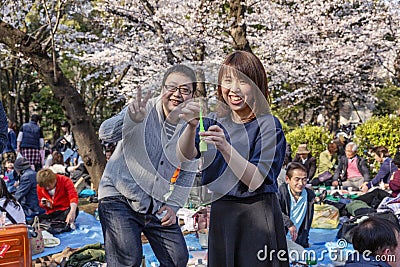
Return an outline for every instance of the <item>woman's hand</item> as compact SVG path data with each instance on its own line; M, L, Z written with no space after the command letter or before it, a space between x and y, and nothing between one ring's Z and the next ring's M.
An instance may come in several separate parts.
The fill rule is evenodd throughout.
M199 122L200 105L201 104L192 100L189 100L184 103L180 113L179 118L184 120L189 123L188 124L188 125L194 127L192 128L196 128Z
M129 115L132 120L133 121L137 123L142 122L146 116L146 110L145 108L147 103L151 96L151 95L150 91L148 91L144 99L142 99L142 95L141 88L138 88L137 95L135 99L130 103L128 107L128 111Z
M219 151L221 151L221 153L228 152L230 151L230 145L226 139L224 131L217 125L212 125L204 132L200 132L199 134L207 144L214 144Z

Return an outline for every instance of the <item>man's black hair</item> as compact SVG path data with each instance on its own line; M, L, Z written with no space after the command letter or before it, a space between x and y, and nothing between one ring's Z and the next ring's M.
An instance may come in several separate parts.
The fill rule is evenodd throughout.
M193 69L185 65L181 64L178 64L171 67L165 72L163 77L162 86L166 85L165 84L165 82L169 75L173 73L180 73L186 75L192 82L193 91L192 93L193 95L196 90L196 83L197 85L196 79L196 75Z
M307 170L305 166L298 162L290 162L287 166L286 171L286 175L290 178L288 179L292 178L294 170L299 169L303 171L307 174Z
M32 114L31 117L31 121L38 122L40 121L40 116L36 114Z
M367 250L371 251L373 256L379 255L384 249L389 248L394 248L398 246L397 237L400 232L399 226L393 223L392 221L374 216L369 218L362 222L355 228L352 240L353 245L354 249L361 253Z

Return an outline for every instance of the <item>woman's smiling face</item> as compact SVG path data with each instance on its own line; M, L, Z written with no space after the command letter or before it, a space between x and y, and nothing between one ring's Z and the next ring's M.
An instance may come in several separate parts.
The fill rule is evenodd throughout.
M243 77L232 71L228 71L223 74L221 81L221 90L222 96L229 108L243 118L247 117L253 113L251 107L254 101L254 92L251 83L248 78Z

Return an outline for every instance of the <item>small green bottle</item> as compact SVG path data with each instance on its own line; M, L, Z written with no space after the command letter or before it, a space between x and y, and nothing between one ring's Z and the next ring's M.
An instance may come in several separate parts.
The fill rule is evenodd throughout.
M313 257L314 258L309 257L309 255L308 255L306 260L306 264L308 264L310 266L317 265L317 259Z
M203 123L202 108L200 105L199 121L200 125L199 126L199 132L205 132L204 126ZM203 137L200 137L199 149L201 153L207 151L207 144L203 139Z

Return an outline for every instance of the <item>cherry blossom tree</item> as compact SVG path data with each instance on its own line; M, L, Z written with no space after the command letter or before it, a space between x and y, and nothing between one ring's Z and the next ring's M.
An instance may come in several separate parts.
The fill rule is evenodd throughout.
M90 174L95 187L97 187L105 165L105 159L101 147L91 123L91 120L86 111L82 97L65 76L58 65L56 53L56 41L54 37L57 31L58 25L62 16L64 1L57 1L47 6L46 1L37 5L31 1L4 1L1 5L3 15L0 19L0 42L4 44L13 53L18 54L33 66L44 83L51 87L55 96L59 100L67 118L70 120L74 134L79 147L79 152ZM28 14L35 15L40 26L32 31Z
M253 6L253 13L249 14L249 20L255 21L266 31L261 35L258 29L253 30L252 46L259 48L253 50L265 60L271 78L270 87L274 90L276 104L289 107L307 103L310 109L319 108L325 111L325 115L331 122L331 128L336 129L340 105L345 101L364 103L370 99L374 91L379 89L387 80L393 79L394 72L393 63L399 50L399 6L397 1L351 1L335 0L333 1L270 1L266 4L260 2Z
M287 108L303 105L310 110L323 111L331 129L336 129L341 105L348 100L362 105L371 100L373 93L395 76L394 62L399 50L399 5L397 1L375 1L371 0L355 1L336 0L322 1L168 1L135 1L124 4L119 1L109 0L95 8L110 15L106 21L111 35L115 37L115 31L119 32L117 48L110 46L99 53L86 54L81 59L92 64L109 64L114 69L118 65L121 73L126 66L131 66L132 70L126 74L122 87L132 90L132 86L142 84L150 77L165 67L176 62L189 61L205 61L219 64L224 56L233 49L251 50L262 59L271 78L270 87L274 94L275 105ZM107 63L103 53L113 55Z
M281 110L301 107L310 111L323 112L331 129L335 130L341 105L347 101L362 105L371 99L374 92L389 82L399 85L399 41L400 5L397 0L275 0L267 1L245 0L223 0L219 1L197 0L134 0L130 1L108 0L89 1L85 0L34 1L22 0L5 0L0 3L0 43L6 44L3 48L25 59L26 63L34 66L42 80L51 87L77 129L83 127L82 135L89 123L87 111L95 116L98 103L109 101L125 103L133 96L139 86L159 91L159 78L165 68L177 63L198 64L201 80L215 82L216 68L227 54L235 49L249 50L260 57L266 67L270 81L269 86L273 96L274 107ZM216 84L204 84L200 94L213 93ZM82 136L81 144L92 144ZM68 80L64 74L66 69L70 72ZM73 117L74 111L79 111L79 117ZM91 106L85 111L84 105ZM94 131L89 134L94 139Z

